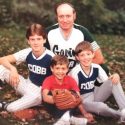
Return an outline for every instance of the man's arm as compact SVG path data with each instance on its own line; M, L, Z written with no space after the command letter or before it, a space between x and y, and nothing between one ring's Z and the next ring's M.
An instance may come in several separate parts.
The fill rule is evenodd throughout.
M95 55L93 59L93 63L100 64L104 64L105 62L104 63L104 58L102 52L100 48L98 48L98 49L94 51Z
M46 102L50 104L54 104L53 96L51 95L49 95L49 90L47 89L43 89L42 92L44 102Z
M95 56L93 60L94 63L99 64L104 64L104 58L101 50L100 47L93 37L91 33L90 33L88 29L83 26L75 24L74 25L75 28L80 30L83 34L84 38L84 40L90 42L92 45L95 52Z

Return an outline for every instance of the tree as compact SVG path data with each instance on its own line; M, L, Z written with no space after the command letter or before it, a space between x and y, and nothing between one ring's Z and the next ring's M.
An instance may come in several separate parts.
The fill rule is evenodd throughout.
M10 22L11 20L11 2L10 1L0 0L0 24L2 24L2 25Z

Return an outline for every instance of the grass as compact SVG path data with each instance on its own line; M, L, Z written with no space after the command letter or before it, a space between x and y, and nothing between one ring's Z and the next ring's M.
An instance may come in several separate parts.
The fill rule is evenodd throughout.
M103 54L105 58L106 63L108 66L111 72L111 73L115 73L115 72L119 73L121 78L121 82L124 83L125 81L125 76L124 78L125 72L125 62L124 64L125 60L125 39L124 41L125 37L124 36L116 35L95 35L96 38L98 42L101 47Z

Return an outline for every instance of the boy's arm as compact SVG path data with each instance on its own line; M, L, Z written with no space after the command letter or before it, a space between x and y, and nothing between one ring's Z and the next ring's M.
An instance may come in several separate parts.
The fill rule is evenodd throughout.
M0 60L0 64L4 66L6 68L11 71L15 71L16 70L17 71L15 67L16 66L14 66L10 63L15 63L16 61L16 60L13 55L7 55L9 56L1 57Z
M19 75L15 66L14 66L10 63L15 63L16 61L15 57L12 55L7 55L9 56L1 57L0 60L0 64L2 65L9 70L10 70L9 82L13 87L14 85L14 87L18 85L19 81Z
M87 112L84 108L83 104L81 102L78 106L78 108L83 116L87 119L89 123L94 122L95 122L95 120L92 114Z
M84 108L82 103L80 103L80 105L78 107L80 111L83 116L87 113L88 113ZM77 90L77 94L80 96L80 94ZM80 97L80 98L81 98L82 97Z
M49 90L47 89L43 89L42 93L44 102L51 103L49 104L54 104L53 96L51 95L49 95Z
M87 122L91 122L95 121L93 115L92 114L87 112L84 108L84 104L83 106L82 102L78 105L78 109L79 109L81 114L89 121ZM77 90L77 93L80 97L80 94Z
M97 80L101 81L102 82L103 82L109 79L111 80L113 84L117 84L120 83L120 78L119 74L115 73L112 75L111 75L108 77L105 71L104 72L104 68L103 70L101 66L97 67L99 68L99 74Z
M117 84L120 83L120 78L119 74L115 73L109 76L110 81L111 80L113 84Z
M82 102L78 107L82 115L84 116L88 113L87 112L84 108L82 104Z

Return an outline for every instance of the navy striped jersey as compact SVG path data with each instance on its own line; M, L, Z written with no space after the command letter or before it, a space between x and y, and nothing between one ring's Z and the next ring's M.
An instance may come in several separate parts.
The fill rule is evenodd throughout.
M38 86L40 86L45 78L50 75L51 75L50 65L51 61L51 60L54 55L51 51L46 49L43 54L39 57L37 58L33 55L32 50L31 48L27 48L29 49L25 49L18 52L14 54L15 57L17 61L17 63L24 62L26 61L29 71L29 78L32 82L33 83Z
M76 65L70 72L69 75L70 75L76 80L80 90L80 94L85 94L91 92L95 91L94 90L95 85L94 84L96 80L100 83L103 82L108 79L108 77L106 73L101 67L100 65L92 63L91 66L90 72L89 75L86 74L82 68L80 64Z

